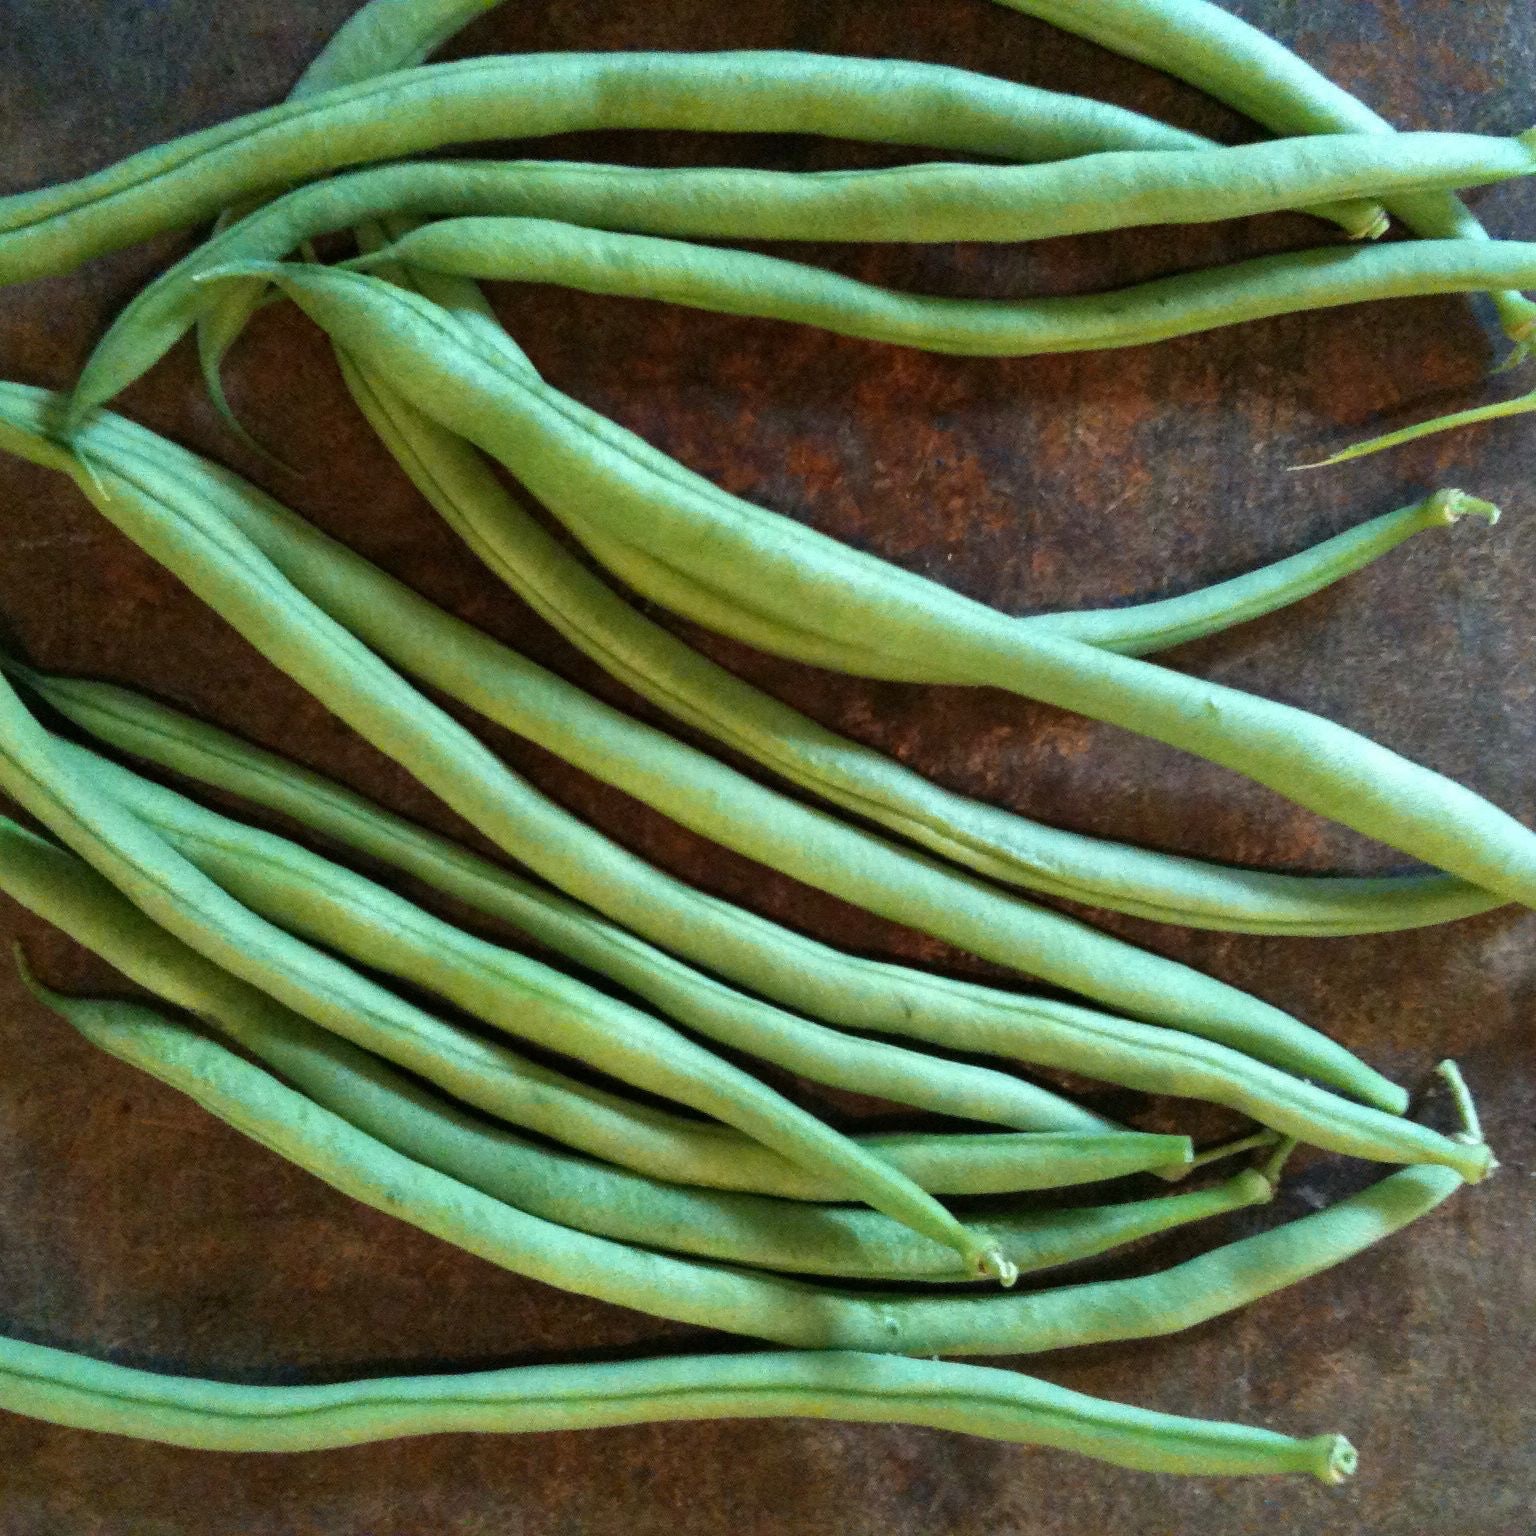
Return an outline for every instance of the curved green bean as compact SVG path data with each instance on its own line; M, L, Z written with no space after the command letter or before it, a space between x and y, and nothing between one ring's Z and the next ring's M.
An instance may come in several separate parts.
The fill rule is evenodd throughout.
M1167 191L1181 181L1159 165L1167 152L1109 152L1092 158L1100 169L1123 163L1129 172L1118 179L1131 208L1104 202L1098 176L1084 174L1084 158L1035 167L955 165L811 173L712 168L663 169L543 161L406 163L351 172L299 187L219 232L141 290L114 321L91 355L74 387L70 414L77 421L142 375L197 322L203 354L212 373L259 300L265 284L232 285L231 294L197 286L198 275L221 266L285 257L310 238L392 215L524 215L666 235L769 240L900 241L1013 240L1115 224L1140 207L1144 184ZM1180 155L1210 163L1212 145Z
M933 346L942 335L945 350L972 355L1023 356L1103 350L1144 345L1274 316L1395 298L1483 291L1494 281L1536 279L1536 244L1517 242L1424 241L1363 248L1326 248L1258 258L1100 293L1009 301L959 299L900 293L827 271L756 253L731 253L732 292L743 295L751 313L842 330L904 344ZM210 274L240 279L253 274L239 265Z
M961 1051L1017 1057L1071 1070L1074 1063L1100 1078L1145 1091L1208 1099L1335 1150L1388 1160L1415 1161L1468 1155L1409 1122L1364 1109L1204 1043L1043 999L1016 998L982 989L949 987L903 1020L903 1033ZM504 871L446 841L385 813L364 799L204 724L104 685L37 679L44 697L70 717L123 748L177 771L254 800L410 874L483 912L523 925L532 921L518 883Z
M367 1045L385 1037L381 1050L425 1072L468 1077L488 1109L504 1076L518 1065L493 1046L456 1032L321 951L295 939L241 905L67 762L7 683L0 680L0 785L152 918L201 953L320 1024ZM943 1206L875 1152L851 1141L773 1090L651 1016L626 1008L621 1030L595 1043L632 1073L642 1072L656 1083L670 1077L673 1097L721 1118L796 1163L826 1177L840 1193L847 1190L952 1247L979 1270L1007 1281L1007 1266L975 1240ZM563 1049L576 1055L577 1009L566 1011ZM530 990L528 1020L536 1017L543 1001ZM633 1048L629 1039L649 1032L649 1050Z
M213 215L225 207L351 165L393 159L456 143L492 139L523 139L601 128L812 134L1027 161L1064 159L1106 148L1191 149L1208 142L1120 108L943 66L787 52L665 53L610 52L487 57L403 70L242 116L128 157L105 170L53 187L0 198L0 283L56 274L101 254Z
M1023 625L981 604L721 490L635 436L481 348L420 297L362 275L286 267L278 279L331 334L391 377L419 406L501 459L610 567L650 598L766 650L869 676L998 686L1148 736L1246 774L1309 809L1324 814L1511 901L1536 902L1536 835L1474 792L1318 716Z
M579 1057L624 1080L640 1085L643 1071L626 1070L625 1054L645 1040L645 1029L631 1029L631 1009L593 1007L592 1014L617 1042L611 1055L594 1046L581 1051L581 1026L568 1030L561 1014L529 1024L527 958L463 931L366 878L288 840L235 821L67 742L55 741L55 750L239 901L282 928L445 998L461 1009L502 1030ZM537 939L621 982L705 1037L816 1081L953 1116L1032 1131L1067 1117L1057 1097L1006 1074L827 1029L718 985L584 912L573 903L551 900L525 881L511 887L534 919L520 926ZM1188 1146L1122 1142L1113 1135L1083 1137L1084 1160L1074 1172L1089 1172L1087 1142L1102 1142L1110 1177L1187 1161ZM590 988L574 986L568 995L586 1009Z
M1096 0L1087 6L1072 0L998 0L1003 5L1029 14L1191 83L1280 134L1393 133L1393 125L1274 39L1208 0ZM1488 240L1485 228L1456 197L1442 190L1382 195L1386 208L1417 234L1435 239ZM1536 329L1536 304L1517 291L1492 292L1505 333L1520 344L1516 356L1525 356Z
M1298 876L1227 868L1052 829L940 789L889 760L834 734L718 666L625 603L522 509L471 447L341 353L342 369L354 398L410 478L481 560L560 632L641 695L811 791L994 879L1151 918L1213 928L1295 934L1377 931L1453 919L1496 906L1499 899L1444 874L1360 879ZM1287 561L1185 597L1114 610L1036 616L1024 622L1076 632L1096 643L1132 650L1187 639L1295 600L1373 558L1419 527L1451 523L1471 509L1493 519L1493 508L1442 492L1415 507L1389 514ZM480 295L474 283L438 278L448 292L427 294L466 314ZM478 331L516 364L527 360L493 320ZM431 276L412 270L410 283L425 293Z
M961 355L1007 355L1040 350L1041 317L1034 302L943 298L878 289L854 279L777 257L631 233L616 233L539 218L473 217L426 223L387 248L345 264L365 271L390 260L453 276L551 284L586 292L655 300L718 312L799 322L848 336ZM1509 158L1536 167L1535 132L1509 142ZM1211 160L1212 155L1115 157L1169 162L1181 170L1188 159ZM1149 201L1147 221L1167 222ZM1317 141L1276 141L1286 146ZM1273 152L1274 144L1253 147Z
M501 1266L553 1285L655 1315L801 1347L918 1354L1012 1354L1168 1334L1211 1319L1343 1262L1440 1204L1463 1183L1450 1168L1423 1166L1402 1170L1327 1209L1144 1277L1079 1284L1028 1294L900 1295L848 1290L656 1253L558 1226L502 1203L398 1154L215 1043L136 1006L60 1000L70 1023L98 1045L183 1092L216 1116L350 1196Z
M1298 1440L1264 1429L1184 1418L1100 1400L1029 1377L982 1366L847 1352L793 1352L685 1357L364 1379L318 1385L244 1385L154 1373L11 1338L0 1338L0 1408L47 1422L198 1449L249 1452L298 1452L440 1433L520 1433L719 1418L804 1418L918 1425L1005 1441L1069 1450L1120 1466L1165 1473L1231 1475L1306 1474L1330 1485L1346 1481L1358 1468L1355 1449L1339 1434Z
M504 725L659 809L696 832L888 918L918 927L1000 963L1024 969L1132 1015L1177 1027L1335 1086L1384 1108L1401 1109L1402 1092L1337 1044L1255 998L1056 913L1049 912L774 791L704 754L594 699L424 600L352 552L262 499L245 497L227 503L232 522L299 590L378 653ZM728 962L712 939L694 946L655 907L615 909L611 890L601 898L579 893L640 933L752 988L818 1012L826 1006L802 991L785 997L783 976L755 958ZM753 930L782 949L776 933L757 925ZM872 1003L890 1001L883 977Z
M200 1016L316 1102L397 1151L533 1215L621 1240L764 1268L853 1277L955 1281L970 1278L952 1251L872 1211L674 1185L555 1147L533 1143L472 1115L377 1058L311 1023L223 970L158 927L79 859L0 819L0 889L165 999ZM1209 1188L1148 1200L1062 1211L998 1211L979 1226L1020 1271L1052 1267L1271 1198L1271 1181L1250 1168ZM1049 1187L1091 1169L1088 1138L1049 1136L959 1137L976 1165L1020 1188ZM931 1136L897 1143L902 1166L913 1167L915 1152L942 1139ZM1237 1149L1215 1148L1201 1159Z

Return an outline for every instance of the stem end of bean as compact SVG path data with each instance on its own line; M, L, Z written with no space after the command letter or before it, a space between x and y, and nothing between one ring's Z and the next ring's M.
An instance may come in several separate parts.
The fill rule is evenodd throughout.
M1348 1439L1341 1435L1322 1436L1326 1452L1317 1474L1320 1481L1330 1485L1339 1485L1353 1477L1358 1469L1359 1458L1357 1450Z

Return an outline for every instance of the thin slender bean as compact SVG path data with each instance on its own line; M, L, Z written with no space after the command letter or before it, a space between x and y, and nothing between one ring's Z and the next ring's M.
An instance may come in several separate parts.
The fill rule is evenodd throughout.
M1310 1475L1327 1484L1343 1483L1357 1470L1357 1453L1339 1434L1298 1440L1264 1429L1183 1418L1097 1399L1032 1378L988 1367L849 1352L795 1352L702 1356L365 1379L319 1385L246 1385L153 1373L14 1339L0 1337L0 1408L47 1422L198 1449L252 1452L298 1452L440 1433L520 1433L719 1418L806 1418L855 1422L907 1423L1010 1442L1054 1447L1137 1470L1200 1475Z
M81 860L0 819L0 888L160 996L203 1017L321 1106L402 1153L536 1216L601 1235L757 1267L865 1278L958 1280L970 1278L951 1251L872 1211L680 1187L516 1136L470 1115L377 1058L309 1022L208 961L154 924ZM982 1225L988 1238L1023 1271L1058 1265L1270 1198L1272 1180L1251 1170L1191 1193L1076 1210L994 1213ZM962 1137L976 1161L1002 1169L1002 1150L1018 1188L1054 1186L1057 1169L1073 1178L1086 1164L1087 1147L1074 1167L1073 1137ZM1202 1153L1202 1160L1246 1150L1239 1144Z
M1343 1262L1442 1203L1463 1183L1451 1169L1423 1166L1402 1170L1329 1208L1144 1277L1080 1284L1029 1294L899 1295L840 1290L788 1277L723 1267L637 1248L544 1222L399 1155L217 1044L134 1005L59 1000L70 1022L96 1044L183 1092L219 1118L348 1195L501 1266L563 1288L656 1315L802 1347L918 1354L1011 1354L1169 1334L1223 1314Z
M542 161L413 163L357 171L299 187L218 233L135 295L98 344L75 385L71 411L76 421L142 375L196 322L207 369L211 374L266 290L263 283L231 284L229 293L197 286L197 275L220 266L285 257L309 238L392 215L526 215L668 235L769 240L906 241L1013 240L1117 223L1131 215L1103 199L1098 176L1083 173L1083 159L1036 167L954 165L811 173L709 168L660 169ZM1135 157L1142 176L1120 178L1139 205L1141 181L1166 190L1180 181L1158 167L1165 150ZM1208 159L1209 145L1180 157Z
M1536 902L1536 834L1473 792L1344 728L1309 713L1022 625L981 604L721 490L635 436L475 345L421 297L362 275L286 267L278 279L334 337L391 375L416 404L501 459L607 564L652 599L779 654L887 678L993 685L1147 735L1246 774L1296 802L1515 902Z
M455 1068L479 1081L488 1077L490 1098L508 1065L495 1047L450 1035L439 1021L248 911L74 768L25 709L8 683L0 682L0 785L151 917L189 945L317 1023L369 1045L382 1033L401 1058L422 1058L427 1075L444 1070L443 1054L452 1049ZM944 1207L874 1152L844 1137L779 1094L648 1015L629 1009L623 1036L649 1030L654 1041L645 1063L624 1036L607 1041L611 1059L624 1058L626 1070L675 1076L673 1095L719 1116L785 1157L829 1178L839 1191L857 1189L858 1196L952 1247L977 1268L1007 1281L1007 1265L983 1248Z
M464 141L537 137L599 128L813 134L1025 161L1064 159L1106 148L1188 149L1206 147L1207 141L1113 106L938 65L784 52L666 53L531 54L481 58L404 70L229 120L144 151L79 180L0 199L0 282L59 273L100 254L212 216L226 206L347 166L393 159Z
M1403 1092L1338 1045L1267 1004L1066 917L1035 906L783 795L600 702L427 602L342 546L251 497L229 507L236 526L310 599L384 657L595 775L650 803L696 832L879 914L920 928L1003 964L1019 967L1141 1018L1175 1026L1342 1089L1381 1107L1400 1109ZM650 901L640 913L582 892L583 897L651 939L769 995L783 995L781 977L758 962L727 962L712 939L692 948ZM806 1007L803 993L785 1000Z
M1048 1000L1027 998L888 965L859 962L796 939L792 974L777 966L768 972L778 989L813 987L846 1013L845 977L868 978L872 1000L882 1009L872 1026L962 1051L1017 1057L1150 1091L1208 1098L1319 1147L1391 1161L1447 1162L1476 1177L1486 1158L1390 1114L1340 1098L1210 1041ZM525 857L550 858L549 867L567 890L582 880L586 854L580 841L558 847L566 820L556 816L529 832L509 814L524 787L452 720L412 691L375 656L288 587L255 546L192 500L170 507L93 456L91 473L75 465L83 490L114 524L144 542L305 685L513 852L526 837ZM69 469L70 456L46 439L4 428L0 438L40 462ZM612 871L649 870L615 848L603 849L608 881L595 885L594 904L608 909L621 894ZM656 901L670 896L675 887L649 872ZM203 485L239 485L238 477L210 475ZM654 913L642 903L640 920L653 921ZM692 906L677 920L694 922Z
M1070 0L998 0L1003 5L1029 14L1187 81L1280 134L1393 133L1393 125L1270 36L1207 0L1096 0L1089 6ZM1382 195L1388 210L1418 235L1436 239L1487 240L1486 229L1457 198L1445 191ZM1536 304L1515 290L1492 293L1505 333L1518 343L1516 358L1525 356L1536 329Z
M1225 1052L1152 1028L1131 1026L1082 1009L971 989L972 1006L962 1011L946 1007L957 995L949 988L906 1018L902 1032L959 1050L1018 1056L1065 1068L1089 1055L1092 1074L1133 1087L1208 1099L1297 1132L1309 1141L1359 1155L1409 1161L1441 1157L1450 1149L1442 1137L1424 1139L1419 1127L1352 1107L1341 1124L1339 1101ZM53 680L41 691L67 714L126 749L173 769L255 800L426 881L470 906L516 923L529 921L519 890L505 872L456 846L388 815L363 799L202 723L105 686Z
M656 300L729 314L761 316L813 325L837 333L944 353L1002 355L1038 349L1039 317L1034 303L946 298L885 290L783 258L631 233L615 233L539 218L473 217L446 219L424 225L383 251L361 257L346 265L365 270L392 259L420 269L469 278L548 283L587 292ZM1535 133L1507 142L1507 159L1536 166ZM1212 155L1114 157L1170 162L1181 171L1189 160L1211 161ZM1247 168L1217 164L1223 178L1248 175ZM1173 222L1158 215L1158 204L1148 201L1146 221ZM1198 205L1210 212L1210 196L1202 187ZM1274 157L1275 144L1254 146ZM1276 141L1286 147L1320 141Z
M1259 258L1093 294L1010 301L969 300L900 293L819 269L756 253L732 253L731 270L751 275L733 286L756 313L923 346L943 335L944 350L977 355L1027 356L1136 347L1274 316L1395 298L1482 291L1495 281L1536 279L1536 244L1506 241L1425 241L1364 248L1325 248ZM208 274L243 279L254 271L238 265Z
M1354 444L1317 462L1292 467L1298 469L1329 467L1373 454L1441 433L1536 412L1536 391L1522 396L1436 417Z
M638 1084L642 1076L623 1067L624 1050L580 1052L581 1025L567 1033L562 1014L552 1016L549 1035L528 1020L528 966L524 957L462 931L383 887L286 839L242 824L68 742L55 742L55 750L238 900L282 928L442 996L462 1009L511 1034L523 1035ZM662 953L637 944L572 903L546 900L536 887L519 881L523 907L534 913L526 931L583 964L593 960L612 979L636 983L643 996L707 1037L818 1081L961 1118L1033 1130L1060 1117L1059 1099L996 1071L830 1030L701 978ZM1103 1142L1114 1175L1184 1162L1187 1148L1088 1136L1078 1171L1087 1172L1088 1141ZM608 1013L599 1005L591 1013L621 1040L633 1009ZM579 987L569 993L585 1009L591 988Z

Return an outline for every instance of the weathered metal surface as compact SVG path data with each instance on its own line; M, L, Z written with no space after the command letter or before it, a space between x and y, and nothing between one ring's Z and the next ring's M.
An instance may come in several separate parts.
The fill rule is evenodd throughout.
M1506 523L1426 536L1333 592L1172 658L1177 665L1320 710L1472 784L1526 820L1536 813L1530 456L1536 424L1513 422L1314 477L1284 471L1363 432L1488 397L1497 345L1474 306L1448 299L1284 319L1125 354L1019 361L937 359L780 326L529 288L497 296L511 328L553 380L729 486L1012 611L1129 599L1227 575L1449 483L1505 502ZM1530 1223L1536 1100L1528 1065L1536 919L1509 911L1427 934L1329 942L1202 937L1123 921L1121 930L1291 1007L1412 1083L1455 1054L1479 1093L1504 1172L1385 1248L1334 1274L1181 1338L1041 1360L1053 1380L1175 1411L1350 1433L1364 1462L1351 1489L1159 1480L1038 1453L902 1428L727 1423L493 1441L456 1438L279 1460L198 1455L0 1419L0 1534L234 1533L411 1536L420 1531L1034 1535L1276 1532L1524 1536L1536 1493L1536 1416L1528 1401L1536 1258ZM0 971L0 1329L164 1370L293 1380L683 1344L690 1332L525 1283L344 1200L81 1043ZM823 719L953 785L1065 825L1238 861L1319 869L1391 867L1392 857L1213 768L1002 694L875 685L829 677L710 640L716 654ZM457 831L450 815L279 675L53 476L7 460L0 607L8 640L46 666L138 683L339 775L420 819ZM0 188L35 186L281 95L352 3L11 0L0 35ZM132 415L237 465L454 610L652 719L503 592L418 501L362 427L312 329L281 307L265 314L231 365L232 395L251 426L306 472L282 481L219 432L183 347L123 402ZM506 6L455 49L786 47L921 57L1106 96L1229 139L1253 130L1197 93L982 1L685 4ZM1513 0L1470 8L1436 0L1239 6L1408 126L1514 130L1528 121L1536 18ZM1094 285L1327 238L1320 225L1278 218L1005 249L807 251L861 276L938 291L998 295ZM520 742L496 737L512 762L569 805L674 872L832 940L963 972L982 967L714 849ZM112 312L186 241L172 237L58 280L0 293L0 374L65 385ZM787 138L734 142L647 135L549 141L534 154L815 167L880 161L877 152ZM111 974L6 902L4 928L61 987L115 986ZM1365 1181L1370 1170L1314 1159L1256 1224L1303 1211ZM1499 232L1529 233L1536 199L1519 187L1477 196ZM1194 1252L1205 1232L1096 1268L1113 1274Z

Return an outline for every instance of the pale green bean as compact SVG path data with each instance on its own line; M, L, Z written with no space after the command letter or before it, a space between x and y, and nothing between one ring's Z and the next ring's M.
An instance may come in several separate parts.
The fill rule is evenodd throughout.
M1263 1429L1183 1418L1097 1399L1029 1377L981 1366L848 1352L795 1352L702 1356L364 1379L316 1385L246 1385L158 1374L11 1338L0 1338L0 1408L47 1422L192 1448L229 1452L297 1452L439 1433L519 1433L721 1418L802 1418L919 1425L1004 1441L1068 1450L1116 1465L1161 1473L1232 1475L1307 1474L1329 1485L1346 1481L1358 1468L1355 1449L1339 1434L1297 1440Z

